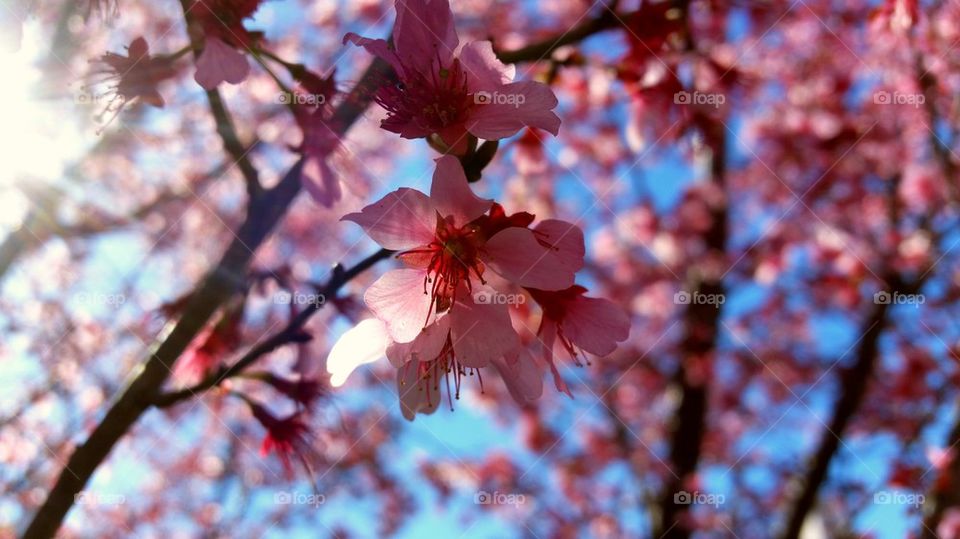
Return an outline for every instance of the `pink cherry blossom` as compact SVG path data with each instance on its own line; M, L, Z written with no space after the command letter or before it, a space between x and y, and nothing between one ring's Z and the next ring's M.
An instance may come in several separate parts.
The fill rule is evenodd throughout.
M552 221L535 230L516 225L488 200L479 198L471 192L459 160L449 155L438 159L430 196L405 187L387 195L381 200L343 218L361 225L369 236L385 248L401 251L398 257L410 267L388 272L369 288L364 300L379 319L386 321L392 340L403 343L412 341L435 314L447 311L459 298L459 289L473 290L474 283L485 284L484 274L489 269L517 285L545 290L561 290L573 285L574 274L583 264L582 234L572 225Z
M245 80L249 73L250 69L249 63L243 54L233 47L216 37L208 37L205 42L204 49L196 63L195 81L206 90L214 89L223 82L227 82L231 84L237 84Z
M107 95L111 98L103 114L113 112L112 120L126 105L138 100L154 107L161 108L166 104L157 87L160 83L177 75L173 61L168 57L151 56L148 43L143 37L138 37L127 47L128 55L107 52L97 61L94 75L102 77L98 82L108 82L113 84L107 89Z
M561 378L554 361L554 348L557 342L566 350L577 365L581 365L579 358L585 351L600 356L608 355L616 349L618 343L628 339L630 328L630 321L622 309L605 299L585 297L587 289L577 284L565 290L558 291L528 290L544 311L538 333L542 346L543 359L549 364L558 390L570 394L570 391Z
M254 416L267 431L266 435L263 440L260 452L264 457L274 451L280 460L287 475L292 476L293 469L291 457L295 457L306 465L306 456L310 451L310 444L308 440L310 430L299 411L282 418L277 417L264 407L252 401L248 401Z
M514 82L515 69L502 64L497 58L490 41L469 42L458 50L459 42L448 0L396 0L397 15L392 44L382 39L369 39L348 32L344 39L387 61L394 69L399 80L396 84L383 85L376 98L388 114L381 127L405 138L415 139L437 134L446 144L460 154L466 147L468 134L488 141L512 136L525 127L536 127L557 135L561 121L553 111L558 102L550 88L540 82L526 81Z
M204 47L196 62L195 80L203 89L212 90L223 82L236 84L245 80L249 73L250 66L243 52L254 46L261 38L261 33L248 31L244 25L244 20L254 15L262 0L197 0L191 10L204 34Z

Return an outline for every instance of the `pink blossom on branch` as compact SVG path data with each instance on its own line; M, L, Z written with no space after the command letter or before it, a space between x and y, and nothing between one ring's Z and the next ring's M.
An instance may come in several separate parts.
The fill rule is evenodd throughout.
M143 37L137 37L127 48L127 55L110 52L106 53L97 60L94 75L102 77L98 82L107 82L113 84L107 89L110 100L103 114L112 112L114 118L127 105L137 100L160 109L165 106L165 102L158 89L158 85L176 74L174 63L169 57L151 56L148 43Z
M131 42L127 49L129 54L125 55L108 52L101 57L100 61L104 66L104 72L112 75L116 81L115 90L118 98L128 102L138 97L150 105L158 107L164 106L164 101L157 89L157 85L162 81L174 75L174 70L170 60L162 57L151 57L148 44L142 36Z
M597 354L609 354L619 341L625 340L628 327L626 316L606 301L580 297L585 290L572 284L576 273L582 268L585 251L582 231L573 224L558 220L544 220L531 229L535 216L525 212L509 215L497 204L472 194L459 161L453 156L439 157L429 196L405 187L344 218L357 223L384 248L401 251L397 256L408 267L387 272L368 289L363 299L376 318L363 321L343 336L332 349L326 366L334 386L342 385L350 373L359 366L386 356L396 368L401 409L409 420L417 413L430 413L439 407L441 384L446 386L449 400L459 396L462 377L475 375L482 384L482 368L491 367L502 376L511 395L521 404L534 400L542 394L541 370L535 359L527 352L513 327L506 303L486 300L499 294L485 278L490 270L511 287L525 287L535 291L544 310L544 327L552 328L550 345L558 336L573 354L575 345ZM549 364L559 380L551 356L544 357Z
M450 155L438 159L430 196L409 188L402 188L387 195L381 200L343 218L361 225L367 234L384 248L401 251L398 257L410 268L388 272L369 288L364 298L369 308L386 323L392 339L402 343L412 341L435 314L447 311L458 301L461 287L472 292L474 283L485 284L484 274L489 269L516 285L549 290L562 290L572 285L575 272L582 266L583 248L544 244L535 231L519 226L497 211L492 201L479 198L471 192L460 162Z
M253 47L262 37L261 33L248 31L244 25L244 20L252 17L263 0L196 0L189 11L197 22L204 36L204 47L196 62L195 80L203 89L212 90L223 82L237 84L245 80L249 73L250 66L243 52Z
M486 140L497 140L514 135L525 127L536 127L557 135L561 121L553 111L558 102L551 89L543 83L528 81L514 82L515 68L501 63L497 58L489 41L470 42L460 47L448 0L396 0L397 15L392 44L382 39L365 38L353 33L345 34L344 43L350 42L387 61L394 69L399 80L396 84L385 85L377 92L377 102L389 113L381 127L409 139L423 138L436 134L457 154L467 149L468 134Z
M540 339L543 359L550 367L558 390L570 394L570 390L562 380L554 361L554 347L559 343L567 352L577 365L581 365L579 357L587 352L600 356L608 355L616 349L618 343L627 340L630 330L630 321L626 313L620 308L606 299L585 297L587 289L577 284L565 290L559 291L528 290L543 311L540 327L537 332Z

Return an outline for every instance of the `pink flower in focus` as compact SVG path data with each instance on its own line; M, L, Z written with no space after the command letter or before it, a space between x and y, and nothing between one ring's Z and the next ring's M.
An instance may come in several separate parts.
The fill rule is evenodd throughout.
M437 315L448 311L474 288L474 281L485 285L484 274L488 268L516 285L545 290L562 290L572 286L575 272L583 265L582 233L569 234L565 241L552 244L547 230L551 228L558 239L562 237L558 230L577 229L572 225L556 221L542 223L544 230L526 228L527 221L519 227L489 200L480 199L471 192L459 160L449 155L438 159L430 196L409 188L402 188L387 195L381 200L343 218L361 225L367 234L384 248L401 251L398 256L409 268L387 272L366 291L365 301L374 314L386 323L392 340L399 343L411 343ZM451 326L455 335L462 328L455 316Z
M198 23L205 37L203 50L196 62L197 69L195 75L196 82L206 90L213 90L222 82L236 84L246 79L251 69L243 51L253 47L262 36L260 32L250 32L244 26L244 20L253 16L263 0L195 0L190 12Z
M579 367L579 357L584 351L600 356L612 353L616 348L618 343L626 340L629 335L630 322L625 312L608 300L583 296L588 290L581 286L575 285L565 290L559 291L528 290L544 311L538 333L542 346L543 357L550 367L557 389L570 395L570 391L561 378L554 362L553 351L555 345L558 341Z
M534 216L525 212L508 216L500 205L473 195L458 159L449 155L438 159L430 196L404 187L344 219L358 223L380 246L401 252L397 257L409 267L387 272L367 290L364 300L377 318L363 321L343 336L332 349L327 364L332 386L340 386L357 366L386 356L398 370L397 380L402 412L410 420L418 413L431 413L440 405L441 384L447 387L448 399L458 398L463 376L476 376L482 387L481 369L492 366L503 378L511 395L522 404L540 397L542 390L541 374L535 362L522 347L505 302L488 301L499 293L488 287L484 276L488 268L514 285L557 291L572 287L575 273L583 266L584 247L582 232L573 224L547 219L530 230Z
M559 103L550 88L542 83L530 81L513 82L515 68L506 66L498 60L489 41L470 42L458 50L459 40L453 24L453 16L447 0L396 0L397 15L392 44L382 39L369 39L349 32L344 39L387 61L394 69L399 80L396 84L385 85L378 91L377 100L388 113L381 127L411 140L437 134L456 154L466 151L468 133L485 140L496 140L511 136L524 127L537 127L557 135L561 121L552 111Z

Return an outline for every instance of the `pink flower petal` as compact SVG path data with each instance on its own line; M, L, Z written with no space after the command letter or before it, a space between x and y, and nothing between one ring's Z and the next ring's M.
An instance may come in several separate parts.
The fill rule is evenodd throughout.
M511 82L515 75L515 65L506 66L497 58L490 41L476 41L466 44L461 50L459 58L468 78L468 85L471 91L475 92L480 90L491 91Z
M463 289L449 315L451 319L451 339L457 359L464 366L470 368L486 367L491 359L498 358L520 345L519 337L513 329L509 313L506 305L483 304L474 303L472 296ZM473 292L477 292L476 286Z
M522 81L501 86L495 89L497 95L493 95L493 90L489 90L491 102L476 106L468 123L468 130L477 137L487 140L497 140L512 136L525 127L531 127L543 129L557 136L562 121L553 111L559 102L550 88L544 84L533 81ZM496 102L497 96L508 101L504 102Z
M622 342L628 338L630 329L630 321L624 310L607 300L580 296L573 300L569 306L562 322L564 336L581 349L599 356L607 355L615 350L618 342Z
M369 309L386 324L389 334L395 342L408 343L417 338L426 323L431 304L431 298L424 290L424 281L426 274L423 270L413 269L399 269L388 271L369 287L364 296L364 300Z
M441 399L440 390L436 387L431 385L432 381L420 379L418 369L411 364L397 370L397 385L400 407L403 415L408 421L413 421L417 413L432 414L439 406Z
M429 73L435 59L440 61L440 67L448 67L459 42L453 23L453 15L447 0L396 0L397 14L393 38L397 53L406 65L420 69L422 73Z
M437 358L448 340L450 332L450 316L441 316L437 321L425 327L414 340L408 343L393 343L386 350L386 354L391 363L398 369L410 361L430 361Z
M237 84L245 80L249 73L250 66L244 54L217 38L207 36L205 42L204 49L196 62L195 81L206 90L213 90L222 82Z
M342 335L334 345L329 354L326 363L326 371L331 374L330 382L333 387L338 387L343 385L350 374L361 365L373 362L383 357L390 341L385 324L376 318L370 318L362 321Z
M535 361L525 349L521 347L509 353L502 358L493 359L492 363L501 376L509 392L516 402L521 405L535 400L542 396L543 389L542 374Z
M402 75L402 66L396 54L392 49L389 43L382 39L374 39L362 37L355 33L351 32L345 35L343 39L343 44L352 43L353 45L362 47L368 52L388 62L398 74Z
M437 164L432 183L430 197L437 210L442 217L453 216L456 226L462 226L487 212L492 204L492 200L477 197L470 188L460 161L455 157L447 155L436 160Z
M379 201L365 207L359 212L346 215L341 219L359 224L370 237L384 248L395 250L405 250L429 244L434 238L437 222L436 211L430 199L424 194L413 189L402 188L388 194Z
M561 220L549 219L540 222L534 229L537 240L543 245L550 248L558 261L571 271L576 272L583 268L585 252L584 236L582 231L577 225Z
M574 285L574 272L557 258L553 252L539 243L530 229L517 227L510 227L496 234L484 246L484 261L498 274L520 286L545 290L562 290Z

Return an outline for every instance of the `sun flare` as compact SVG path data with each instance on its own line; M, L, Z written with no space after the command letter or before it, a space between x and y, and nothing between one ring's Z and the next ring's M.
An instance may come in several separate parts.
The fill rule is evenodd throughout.
M9 226L18 222L25 211L24 198L18 195L14 186L45 184L54 185L63 181L63 174L66 166L81 155L85 144L77 118L76 107L67 88L50 88L35 61L44 54L27 35L20 51L13 53L0 53L0 72L5 73L4 82L0 86L0 166L0 224Z

